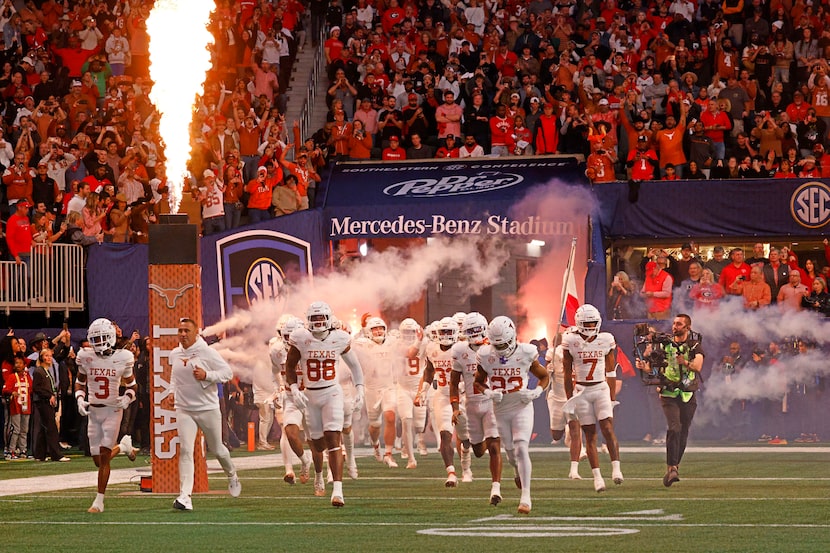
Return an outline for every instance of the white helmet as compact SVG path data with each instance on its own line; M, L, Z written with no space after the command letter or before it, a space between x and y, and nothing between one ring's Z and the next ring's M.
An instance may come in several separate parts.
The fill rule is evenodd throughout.
M418 338L418 333L421 329L419 324L413 318L406 318L400 323L399 328L401 335L403 341L408 344L413 344L417 342Z
M437 330L438 344L446 346L451 346L457 341L459 328L456 322L450 317L444 317L437 323Z
M575 314L575 322L578 329L579 333L586 337L590 337L598 335L600 330L602 320L599 312L593 305L585 304L578 308Z
M462 324L461 333L471 345L481 345L485 343L487 330L487 320L483 315L477 312L471 312L466 315Z
M115 327L109 319L103 318L99 318L92 322L88 329L87 338L95 353L99 355L110 355L115 347L117 337Z
M513 354L517 347L515 325L511 319L505 316L498 316L491 321L487 330L487 336L490 343L502 358L506 358Z
M437 330L436 326L438 321L434 321L428 324L424 329L424 333L430 342L437 342Z
M459 328L459 330L461 329L464 319L465 318L467 314L459 311L454 314L453 313L452 319L455 321Z
M330 307L326 302L318 301L311 304L308 309L306 315L306 323L308 329L316 338L330 330L333 317L333 313Z
M386 338L387 330L387 325L380 317L370 317L366 323L366 329L368 337L377 344L383 344Z
M296 316L286 313L281 315L276 325L275 330L275 336L282 336L282 330L287 322L291 319L296 318Z
M292 317L285 321L281 330L281 335L287 349L289 346L289 338L293 331L303 326L303 322L300 318L292 316Z

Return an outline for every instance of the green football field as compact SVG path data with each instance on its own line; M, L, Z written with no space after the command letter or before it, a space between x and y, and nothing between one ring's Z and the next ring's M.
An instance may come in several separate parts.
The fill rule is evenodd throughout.
M626 482L617 487L611 482L608 456L600 458L609 490L601 495L594 492L587 462L579 463L583 481L567 480L568 458L563 448L533 448L533 512L527 516L516 514L519 494L512 481L512 469L505 463L502 505L490 507L486 459L474 459L475 482L450 489L443 487L443 468L436 452L420 458L417 470L390 469L367 457L359 457L360 479L344 481L346 507L336 510L329 505L330 485L324 498L313 497L312 484L289 486L282 481L283 470L273 467L240 471L244 493L236 500L223 493L193 496L194 512L173 511L173 496L139 493L137 482L111 485L103 515L85 513L94 496L93 487L11 495L1 494L5 482L25 477L69 474L94 468L90 459L76 456L71 463L0 462L0 530L2 551L217 551L462 552L466 551L673 552L821 552L830 550L830 456L826 447L690 448L681 467L681 481L669 489L662 487L663 459L661 448L624 447L621 460ZM210 474L211 490L225 490L226 480L223 474ZM274 465L277 455L259 455L264 464ZM115 468L128 468L129 462L122 456L115 461ZM258 455L234 455L249 460ZM87 474L91 487L95 474Z

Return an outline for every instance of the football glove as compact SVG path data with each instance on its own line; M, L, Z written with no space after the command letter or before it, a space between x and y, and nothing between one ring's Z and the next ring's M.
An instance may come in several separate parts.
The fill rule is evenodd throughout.
M133 399L133 397L125 394L117 397L116 402L116 406L118 409L125 410L129 406Z
M302 411L307 407L309 401L307 396L304 392L300 390L298 384L294 383L295 384L291 384L290 389L292 395L292 399L298 409Z
M530 403L537 398L542 394L543 390L542 388L537 386L536 388L532 389L524 389L519 391L521 401L524 403Z
M483 394L486 398L491 399L494 403L498 403L502 400L503 396L503 391L499 390L484 389Z
M88 416L89 403L80 396L76 398L77 406L78 411L81 416Z
M363 385L356 385L355 387L354 410L356 412L362 409L365 402L365 390Z

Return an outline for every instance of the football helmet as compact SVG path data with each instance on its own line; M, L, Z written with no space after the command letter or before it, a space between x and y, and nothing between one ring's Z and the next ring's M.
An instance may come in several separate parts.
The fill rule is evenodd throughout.
M599 334L602 320L599 311L593 305L585 304L578 308L575 314L575 322L578 329L579 333L586 337L591 337Z
M465 318L467 314L459 311L455 313L451 318L455 321L459 328L459 330L461 329L464 319Z
M327 303L320 301L312 303L309 307L306 314L306 321L308 330L317 337L328 332L331 328L331 324L333 317L333 313L331 308Z
M288 340L292 332L298 328L303 327L303 322L299 317L292 317L285 321L281 330L281 336L287 347L288 345Z
M365 327L369 338L377 344L383 344L386 338L387 332L387 327L385 322L380 317L372 317L368 319Z
M505 316L498 316L491 321L487 329L487 336L490 343L502 358L506 358L513 354L517 348L515 325L511 319Z
M399 328L402 339L406 344L415 344L418 340L418 333L420 329L420 325L412 318L406 318L400 323Z
M452 346L457 341L459 328L458 325L452 317L444 317L437 323L437 340L440 345L447 346Z
M291 319L295 318L295 316L287 313L280 316L276 325L275 330L275 336L282 336L282 330L287 322Z
M487 330L487 321L484 316L477 312L471 312L466 315L461 327L461 333L471 345L481 345L485 343Z
M115 346L117 337L114 324L109 320L105 318L100 318L93 321L88 329L87 338L92 348L97 355L107 355L111 354Z

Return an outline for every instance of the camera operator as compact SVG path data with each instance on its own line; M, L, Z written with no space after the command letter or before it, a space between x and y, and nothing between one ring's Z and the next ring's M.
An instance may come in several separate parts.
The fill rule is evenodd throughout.
M657 370L661 383L658 390L667 424L666 445L666 459L667 469L663 481L664 486L669 487L679 480L678 471L687 442L688 434L697 405L695 394L699 387L704 355L700 336L691 330L691 318L685 314L679 314L673 319L671 336L655 335L644 356L636 361L637 368L646 371Z

